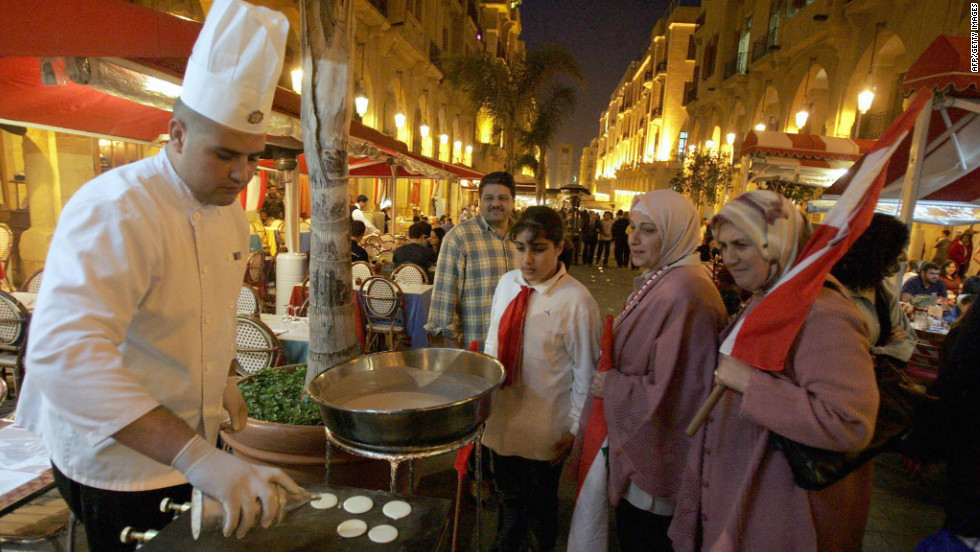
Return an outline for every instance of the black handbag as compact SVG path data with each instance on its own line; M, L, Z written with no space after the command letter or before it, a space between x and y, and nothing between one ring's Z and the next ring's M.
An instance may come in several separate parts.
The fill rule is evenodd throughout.
M880 453L894 449L912 430L914 412L918 403L929 400L924 388L914 383L905 371L905 363L887 355L876 355L874 360L876 381L879 390L880 402L873 436L869 445L864 449L847 453L822 449L801 444L775 433L770 433L770 443L786 457L798 486L808 490L821 490L835 483L860 467ZM892 327L888 313L888 299L880 288L876 290L876 308L881 329L878 345L885 343L890 335Z

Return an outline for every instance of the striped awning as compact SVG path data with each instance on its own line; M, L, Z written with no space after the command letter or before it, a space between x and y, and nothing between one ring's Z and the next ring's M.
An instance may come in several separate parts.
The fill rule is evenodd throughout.
M873 145L874 141L823 136L752 130L745 137L739 154L749 163L749 182L776 180L826 187L836 180Z
M751 130L746 136L742 144L740 154L745 155L761 154L768 156L776 156L801 159L855 161L868 151L875 142L871 140L862 140L825 136L797 134L771 131L763 131Z

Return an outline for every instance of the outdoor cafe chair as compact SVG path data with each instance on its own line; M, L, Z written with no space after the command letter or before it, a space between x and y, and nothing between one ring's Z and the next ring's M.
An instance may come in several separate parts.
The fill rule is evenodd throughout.
M2 275L2 282L5 290L11 290L15 289L10 278L10 260L12 252L14 238L13 233L9 226L4 223L0 223L0 275Z
M24 354L26 350L27 335L30 315L24 305L14 297L6 292L0 291L0 378L5 379L10 378L11 382L10 390L12 395L17 398L24 373Z
M236 355L237 363L236 370L242 377L266 368L280 365L284 359L282 343L270 328L257 317L246 315L238 315L237 320Z
M382 243L394 243L395 239L392 235L388 234L384 234L379 237L379 238Z
M364 243L363 247L367 253L370 259L376 259L381 253L381 247L372 243Z
M248 314L258 316L261 311L261 301L257 291L251 286L247 284L242 284L237 301L237 312L240 314Z
M394 251L396 247L394 241L383 241L380 247L381 252L390 251Z
M404 294L398 284L382 276L374 276L365 281L361 288L359 305L365 326L365 352L377 350L394 350L403 345L410 346L410 338L406 332L405 307Z
M399 265L392 271L392 280L400 285L424 285L428 284L426 272L422 267L414 263L406 262Z
M370 235L363 238L362 242L362 246L372 245L380 249L382 242L381 238L376 235Z
M355 283L355 287L359 288L362 283L373 276L373 272L370 264L364 261L357 261L352 264L352 277Z
M393 261L394 252L390 250L381 250L378 255L379 259L385 263L383 264L391 264Z
M38 293L42 282L43 270L42 269L35 272L26 279L22 285L20 291L34 293Z

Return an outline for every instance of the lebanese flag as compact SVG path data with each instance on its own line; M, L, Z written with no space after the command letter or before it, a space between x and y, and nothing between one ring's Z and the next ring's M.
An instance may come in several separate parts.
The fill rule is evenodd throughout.
M264 202L269 176L267 171L263 170L257 170L255 174L245 189L239 195L239 200L243 208L246 212L259 210L262 206Z
M860 159L851 169L850 183L821 225L817 226L792 267L773 286L750 313L740 319L733 330L721 345L720 351L759 369L770 371L781 371L790 349L815 299L832 267L868 227L881 191L885 183L888 164L892 155L913 128L921 109L931 108L932 90L922 90L916 97L904 114L893 123L867 154Z
M568 552L589 552L608 549L608 509L609 505L607 489L608 485L608 428L604 413L603 399L589 395L590 400L586 403L588 415L582 417L587 421L584 429L580 456L577 462L576 478L578 483L575 507L573 513L568 541ZM614 338L614 317L608 314L605 319L598 370L604 372L612 369L612 358Z

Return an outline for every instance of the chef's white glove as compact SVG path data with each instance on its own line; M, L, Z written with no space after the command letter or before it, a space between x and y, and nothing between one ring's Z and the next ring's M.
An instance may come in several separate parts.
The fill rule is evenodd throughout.
M223 535L228 538L235 531L238 538L242 538L261 514L261 525L268 528L278 517L286 502L280 498L279 486L291 493L300 493L300 488L286 474L279 469L255 465L218 450L201 437L197 435L188 441L172 461L171 466L181 472L192 485L208 496L220 502L224 510Z

